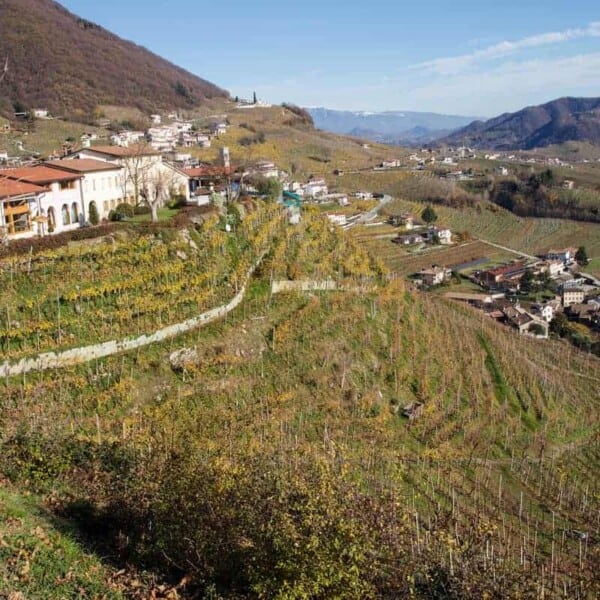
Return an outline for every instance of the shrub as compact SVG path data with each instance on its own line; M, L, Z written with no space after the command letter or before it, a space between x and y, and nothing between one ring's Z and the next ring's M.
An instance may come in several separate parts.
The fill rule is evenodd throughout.
M110 211L109 216L109 221L121 221L133 217L135 213L134 209L130 204L120 203L115 209Z
M150 214L151 211L149 206L142 204L143 205L138 205L134 207L134 215L143 215Z
M97 208L95 202L92 202L89 207L89 221L93 226L98 225L99 221L99 216Z

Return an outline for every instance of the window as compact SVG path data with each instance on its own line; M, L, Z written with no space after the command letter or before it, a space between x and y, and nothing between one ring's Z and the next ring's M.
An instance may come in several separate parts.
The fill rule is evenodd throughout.
M109 202L105 200L103 203L103 211L105 214L109 212L110 209Z
M92 187L93 191L96 191L96 180L93 180L92 183Z
M49 207L47 212L48 222L48 231L49 233L53 233L55 231L56 227L56 221L54 209L53 207Z
M61 191L67 190L71 190L76 189L76 183L73 179L72 181L63 181L59 182L59 187Z
M31 215L28 200L22 200L20 201L14 201L6 203L4 207L5 219L9 235L12 235L26 232L31 230Z
M79 214L77 203L73 203L71 207L71 222L76 224L79 220Z
M70 220L69 209L67 205L68 204L64 204L61 209L62 221L63 226L69 225L70 224Z

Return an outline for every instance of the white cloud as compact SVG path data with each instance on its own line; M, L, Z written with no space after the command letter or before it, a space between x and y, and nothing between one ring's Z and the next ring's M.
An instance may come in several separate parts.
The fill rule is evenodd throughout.
M557 44L578 39L594 37L600 37L600 21L595 21L582 28L573 28L558 32L549 32L526 37L516 41L504 41L470 53L452 57L443 57L412 65L410 69L422 69L444 75L458 74L479 61L490 60L510 55L525 49Z
M600 69L600 53L590 53L564 58L518 62L506 62L495 68L474 74L469 72L449 78L438 79L424 85L410 89L403 94L402 106L408 106L414 110L450 110L459 114L470 114L495 115L501 112L516 110L528 105L550 100L567 95L573 96L600 95L600 84L596 76Z

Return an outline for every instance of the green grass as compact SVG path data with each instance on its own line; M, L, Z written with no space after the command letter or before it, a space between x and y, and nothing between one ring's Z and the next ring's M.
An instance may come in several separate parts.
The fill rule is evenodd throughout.
M159 222L163 222L171 220L175 216L180 212L180 209L172 209L167 207L163 207L158 209L158 218ZM143 214L134 216L130 221L132 222L142 223L151 222L151 214Z
M40 498L33 496L23 496L5 487L0 487L0 597L8 597L19 592L26 598L45 600L64 598L103 598L114 600L124 597L117 584L110 584L111 572L97 557L85 550L76 537L76 533L67 521L58 519L42 508Z

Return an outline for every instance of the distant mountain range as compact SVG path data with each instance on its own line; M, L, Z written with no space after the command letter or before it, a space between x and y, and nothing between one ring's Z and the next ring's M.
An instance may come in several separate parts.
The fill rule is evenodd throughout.
M78 110L90 114L98 104L110 104L137 107L145 111L191 107L200 104L208 98L228 97L228 93L216 86L163 59L140 46L122 39L90 21L77 17L52 0L0 0L0 71L8 63L8 70L0 88L0 112L10 114L15 103L25 108L47 108L55 113L76 115Z
M317 128L334 133L354 136L375 141L393 144L406 144L425 143L444 136L474 121L475 117L457 116L423 112L403 111L370 112L364 111L342 111L323 108L309 108L308 110L312 117Z
M439 141L454 145L463 144L470 147L494 150L527 150L572 141L587 142L600 145L600 98L577 98L565 97L537 106L528 107L514 113L507 113L486 121L476 121Z

